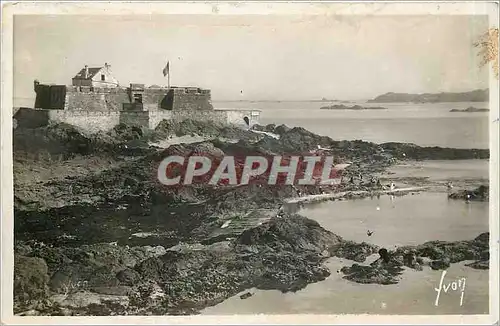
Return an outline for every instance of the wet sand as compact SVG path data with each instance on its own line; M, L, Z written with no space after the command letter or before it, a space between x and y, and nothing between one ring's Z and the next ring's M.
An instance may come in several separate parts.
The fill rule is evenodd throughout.
M332 271L332 275L323 282L308 285L304 290L293 293L282 293L275 290L265 291L252 289L253 296L244 300L240 299L239 295L248 291L243 292L227 300L216 306L203 309L202 314L311 314L447 314L487 314L489 298L488 293L488 271L480 270L475 270L465 266L466 262L455 264L448 269L444 281L452 281L462 277L466 277L466 285L464 295L463 305L460 306L460 293L456 291L441 292L439 304L435 306L436 294L435 288L439 286L442 271L434 271L426 267L422 272L406 269L399 284L392 285L360 284L342 279L342 273L336 273L343 266L350 265L354 262L345 259L331 258L325 265Z

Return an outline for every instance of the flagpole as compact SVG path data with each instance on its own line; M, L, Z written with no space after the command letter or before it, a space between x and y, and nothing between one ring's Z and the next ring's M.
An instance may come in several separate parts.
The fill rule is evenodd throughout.
M167 64L163 70L163 76L166 77L167 77L167 88L170 89L170 63L171 62L167 61Z

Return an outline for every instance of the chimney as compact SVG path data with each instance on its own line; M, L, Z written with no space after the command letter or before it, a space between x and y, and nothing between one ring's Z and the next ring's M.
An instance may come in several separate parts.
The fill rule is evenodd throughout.
M109 70L111 66L107 63L105 63L106 72L107 70L109 73Z
M85 67L84 78L87 79L89 75L89 72L88 67L86 64Z

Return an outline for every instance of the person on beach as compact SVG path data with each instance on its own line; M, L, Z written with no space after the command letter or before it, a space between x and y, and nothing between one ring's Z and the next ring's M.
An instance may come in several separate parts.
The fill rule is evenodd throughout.
M284 207L285 206L281 205L280 206L278 209L278 211L276 217L278 218L282 218L284 215Z
M301 197L302 193L301 192L296 186L292 185L292 187L295 191L298 197Z
M389 263L390 259L387 249L383 248L381 248L378 252L380 256L380 258L382 258L385 263Z

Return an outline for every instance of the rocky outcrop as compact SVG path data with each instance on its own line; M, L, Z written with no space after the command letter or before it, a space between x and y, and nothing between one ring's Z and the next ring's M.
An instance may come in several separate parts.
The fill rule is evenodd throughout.
M489 112L489 109L483 108L467 107L469 108L463 109L451 109L450 112Z
M388 251L384 248L379 251L380 258L369 265L364 265L354 264L349 267L343 267L341 271L344 275L345 279L359 283L397 284L406 266L415 270L422 270L423 266L427 265L434 270L443 270L448 268L453 263L471 260L476 262L466 265L472 268L481 269L487 269L489 264L489 233L483 233L474 239L469 241L446 242L442 241L432 241L416 246L404 246L392 251Z
M473 159L485 159L489 158L489 149L461 149L453 148L431 147L423 147L408 143L400 143L388 142L380 145L384 150L390 152L395 157L399 159L431 160L450 160Z
M42 301L48 297L49 291L48 285L49 279L48 268L46 263L43 259L35 257L28 257L17 254L14 257L14 301L17 305L18 309L25 310L38 301Z
M468 201L488 201L489 199L489 186L485 185L482 185L477 188L473 190L463 190L452 193L449 196L450 199L458 199Z
M358 254L367 252L367 245L362 245L357 249L354 243L345 244L342 238L324 229L316 222L298 215L289 215L281 218L277 217L262 225L244 232L225 247L218 244L175 250L166 250L161 247L130 247L108 244L97 244L88 246L51 248L39 243L18 244L18 248L31 259L48 263L43 271L45 289L44 296L48 295L49 287L52 294L48 300L62 307L70 307L74 313L82 311L86 313L97 310L101 313L124 310L136 314L148 313L177 314L195 311L205 306L215 304L248 288L275 289L285 292L300 290L310 283L324 280L331 273L320 264L332 254L347 257L354 254L346 252L350 249ZM111 309L109 304L117 305L117 301L122 302L119 306ZM55 309L52 304L43 309Z

